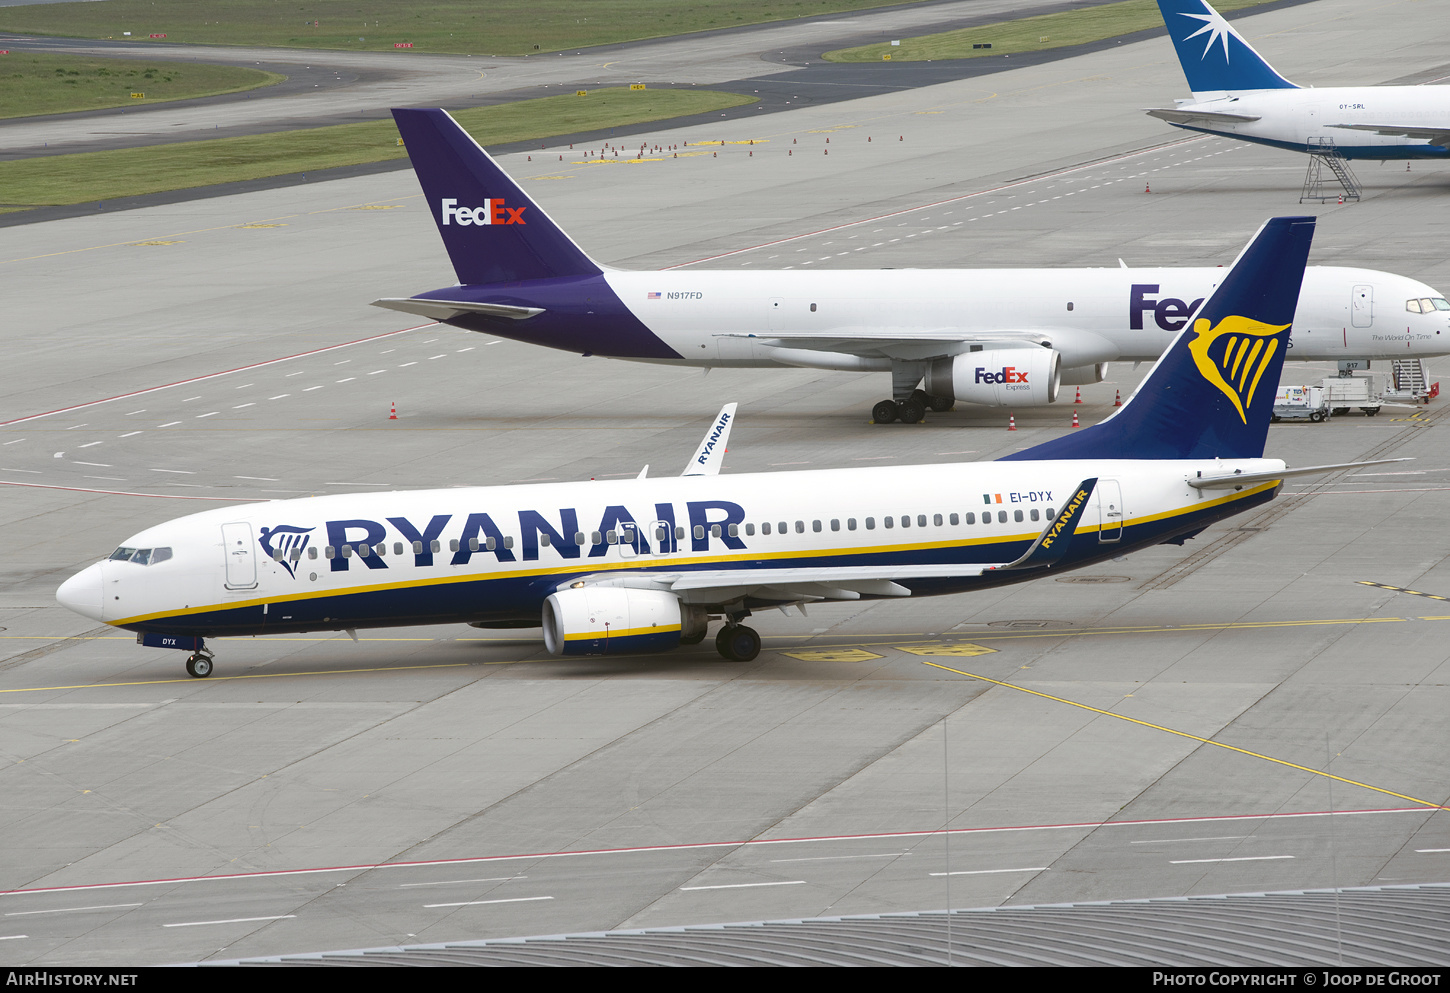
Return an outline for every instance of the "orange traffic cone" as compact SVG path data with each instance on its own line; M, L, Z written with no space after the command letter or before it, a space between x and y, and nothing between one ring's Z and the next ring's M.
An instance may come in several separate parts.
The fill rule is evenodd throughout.
M1013 431L1017 430L1015 424L1015 416L1009 412L1009 423L1008 430Z
M1082 404L1080 387L1078 387L1076 391L1076 397L1074 402L1077 404Z
M1122 407L1121 392L1119 388L1116 392L1114 407Z
M395 401L391 406L389 420L397 420L396 406Z
M1071 427L1076 428L1080 427L1078 413L1074 410Z
M1145 194L1151 194L1151 189L1149 183L1145 182Z

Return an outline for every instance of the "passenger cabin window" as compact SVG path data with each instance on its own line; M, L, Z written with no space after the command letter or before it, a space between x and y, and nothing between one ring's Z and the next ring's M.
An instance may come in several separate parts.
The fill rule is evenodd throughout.
M936 526L942 526L943 522L943 518L941 514L936 514L933 518L933 524Z
M813 520L812 525L812 532L818 533L822 531L822 522L819 520Z
M727 530L728 537L738 537L740 528L738 524L733 523L728 525Z
M917 520L917 526L922 527L926 526L926 515L918 515ZM936 522L939 526L941 522L939 515L938 516Z
M889 516L883 518L883 526L888 529L893 528L894 526L894 518ZM869 518L868 520L868 526L869 524Z
M1030 519L1035 522L1039 521L1040 513L1038 509L1034 508L1030 510Z
M771 530L772 526L769 522L763 522L761 526L761 530L763 535L769 535L773 532Z
M871 517L865 518L865 528L868 530L873 530L876 526L875 519Z
M1017 510L1013 512L1014 516L1014 521L1019 523L1024 521L1024 515L1021 510Z
M1051 521L1055 518L1055 514L1053 508L1048 507L1045 512L1047 520Z
M830 527L833 532L838 532L841 528L839 519L832 519L830 523Z
M745 532L747 536L753 536L757 530L753 523L747 523L745 526Z
M1003 511L998 511L998 523L1007 523L1007 513L1004 509Z
M964 519L967 525L972 525L976 523L975 513L971 512L967 512Z
M857 520L854 518L848 518L847 521L847 529L854 532L857 528Z
M952 513L949 517L949 521L951 525L955 526L960 523L960 519L958 513Z

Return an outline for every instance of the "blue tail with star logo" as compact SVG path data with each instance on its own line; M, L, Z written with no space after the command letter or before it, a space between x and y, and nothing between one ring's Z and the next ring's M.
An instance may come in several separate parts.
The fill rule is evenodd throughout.
M1249 90L1299 88L1275 71L1226 20L1204 0L1158 0L1158 4L1191 90L1197 95L1239 92Z
M1009 456L1003 460L1261 458L1315 225L1314 217L1278 217L1266 222L1227 272L1221 284L1185 326L1124 406L1103 422Z

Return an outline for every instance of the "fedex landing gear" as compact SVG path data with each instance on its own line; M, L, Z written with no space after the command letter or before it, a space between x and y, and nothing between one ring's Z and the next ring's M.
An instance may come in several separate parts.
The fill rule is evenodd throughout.
M893 400L883 400L874 406L872 412L873 422L879 424L891 423L895 421L911 424L922 421L928 409L939 412L952 409L953 401L947 398L929 396L921 390L915 390L907 397L899 401Z
M213 669L213 654L205 649L201 649L189 656L186 662L186 670L189 675L196 678L204 678L210 675Z
M761 638L754 629L732 622L728 622L719 632L716 639L717 651L727 660L747 662L757 658L761 647Z

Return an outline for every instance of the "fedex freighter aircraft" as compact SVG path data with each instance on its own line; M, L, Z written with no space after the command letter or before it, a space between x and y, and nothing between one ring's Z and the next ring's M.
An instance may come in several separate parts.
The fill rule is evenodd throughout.
M1157 0L1193 96L1175 101L1175 108L1148 110L1149 114L1184 129L1225 136L1297 151L1323 151L1330 145L1347 159L1379 159L1444 158L1450 150L1450 86L1374 86L1302 88L1286 79L1262 58L1206 0ZM1426 16L1432 16L1434 8L1427 5Z
M1223 268L926 270L628 271L609 269L590 259L444 111L394 110L395 117L460 284L375 304L472 330L588 355L691 366L797 367L891 373L893 396L874 405L873 420L918 422L928 409L947 410L955 400L1020 407L1052 403L1061 386L1101 381L1110 360L1155 360L1218 283ZM1416 280L1366 269L1312 267L1306 273L1295 319L1292 358L1365 364L1374 359L1422 357L1450 353L1450 305L1439 292Z
M818 602L948 594L1023 582L1161 543L1181 544L1212 523L1270 501L1285 477L1346 467L1295 468L1261 457L1315 219L1278 217L1267 223L1123 408L1099 424L993 462L725 475L717 473L734 410L727 406L681 477L356 494L275 501L197 514L147 529L60 586L58 602L86 617L132 631L147 646L184 649L193 677L212 672L209 637L449 623L498 628L542 626L544 645L554 655L599 655L663 651L702 641L712 620L721 622L715 646L726 659L752 660L760 649L760 636L743 622L754 610Z

